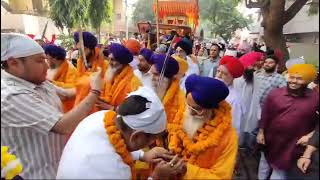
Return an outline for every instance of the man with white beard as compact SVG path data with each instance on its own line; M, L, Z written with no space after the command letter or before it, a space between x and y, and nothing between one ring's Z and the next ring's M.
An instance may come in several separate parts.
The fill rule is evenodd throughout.
M238 146L238 138L235 130L232 125L231 107L225 100L229 93L228 87L223 82L219 80L207 77L203 77L196 75L190 75L186 80L186 104L187 108L183 113L183 119L176 119L168 127L169 134L168 137L170 151L181 156L187 163L187 172L183 179L232 179L233 171L235 165Z
M96 104L97 108L101 110L102 109L107 110L111 109L112 110L116 109L116 105L117 106L123 102L127 95L129 93L137 89L142 85L139 79L133 74L133 68L128 64L132 61L133 57L130 51L124 46L119 44L114 43L109 46L109 57L108 55L109 64L105 74L105 81L104 90L100 98Z
M132 61L133 57L128 49L122 45L116 43L112 43L108 49L109 50L108 57L109 63L104 75L105 84L102 92L100 97L95 106L92 110L90 114L99 110L113 110L126 98L127 94L137 89L141 84L138 78L133 74L133 68L128 64ZM76 101L78 99L83 99L86 95L86 86L79 82L77 85Z
M162 80L159 85L159 80L161 72L163 68L166 56L165 54L155 54L151 57L151 61L154 63L151 68L150 71L152 75L152 87L155 91L160 99L161 99L166 111L167 117L167 121L170 125L175 119L181 119L185 108L184 95L183 91L180 88L180 79L175 77L179 71L179 65L177 61L172 57L168 56L164 72L164 76Z

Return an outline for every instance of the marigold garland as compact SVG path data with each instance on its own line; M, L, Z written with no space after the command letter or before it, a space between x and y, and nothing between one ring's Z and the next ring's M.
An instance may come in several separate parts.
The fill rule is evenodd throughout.
M180 80L179 79L175 79L171 84L164 97L162 101L163 104L167 115L168 124L168 128L172 127L171 126L171 123L179 121L182 119L185 109L185 105L183 92L180 89L180 83L179 85Z
M189 163L194 164L200 154L209 148L217 146L221 139L225 131L231 128L231 106L225 101L219 102L219 108L213 110L214 118L205 123L203 127L199 129L193 139L191 140L188 136L183 129L183 120L175 121L171 126L169 130L169 149L174 153L182 155Z
M131 172L132 172L134 161L131 154L127 149L127 147L124 140L121 135L121 133L116 126L115 122L116 112L112 111L107 111L104 116L104 126L110 142L116 151L121 157L124 162L131 167Z

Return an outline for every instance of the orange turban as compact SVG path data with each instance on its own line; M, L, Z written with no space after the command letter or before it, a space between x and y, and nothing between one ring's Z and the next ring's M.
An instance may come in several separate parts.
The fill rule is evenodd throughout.
M138 55L140 51L141 47L140 43L136 40L134 39L130 39L128 40L123 44L129 49L129 51L134 55Z
M174 60L175 58L179 65L179 70L178 74L185 74L188 70L188 65L187 61L177 56L173 56Z
M308 83L313 82L316 77L317 73L316 69L313 65L309 64L293 64L288 70L288 74L297 74L302 76L303 80L304 80Z

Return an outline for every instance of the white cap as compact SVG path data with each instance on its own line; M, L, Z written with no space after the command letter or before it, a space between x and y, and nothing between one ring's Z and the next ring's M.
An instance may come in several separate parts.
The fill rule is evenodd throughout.
M227 49L225 53L224 52L224 56L230 56L237 57L237 51L235 50Z
M146 98L146 99L151 102L146 104L148 109L143 112L139 114L133 115L122 116L123 121L131 128L135 130L140 130L146 133L153 134L157 134L163 132L166 128L166 114L163 106L162 103L154 91L148 87L141 87L136 91L132 92L127 96L129 97L135 95L137 95Z
M302 57L299 58L289 59L286 63L285 65L288 70L292 65L297 64L305 64L304 58Z
M28 36L22 34L16 33L1 33L1 61L5 61L9 58L11 57L16 58L32 56L32 55L44 53L44 51L42 47Z

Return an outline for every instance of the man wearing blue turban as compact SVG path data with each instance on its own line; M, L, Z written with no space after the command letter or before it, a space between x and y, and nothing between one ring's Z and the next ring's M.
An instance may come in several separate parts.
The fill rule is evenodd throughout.
M138 66L138 69L134 70L134 73L136 76L141 82L144 86L152 87L151 86L151 81L152 75L150 71L152 65L151 58L152 54L153 56L153 52L150 50L146 48L144 48L140 50L138 57L139 62L137 66Z
M235 165L238 146L238 140L236 132L232 125L231 107L225 100L229 93L228 87L223 82L219 80L207 77L203 77L196 75L190 75L186 80L185 84L186 90L186 105L187 107L184 112L183 118L174 120L175 121L168 125L169 137L169 150L174 153L180 155L187 163L187 174L182 178L187 179L232 179L233 171Z
M67 88L67 89L75 87L76 77L77 72L75 67L70 63L66 60L66 53L65 49L59 46L53 44L49 44L44 46L44 50L46 55L48 64L49 64L49 68L47 71L47 79L57 86L61 87L62 88ZM62 101L63 103L63 108L64 112L67 112L73 108L74 102L74 98L69 98L71 99L66 99Z

